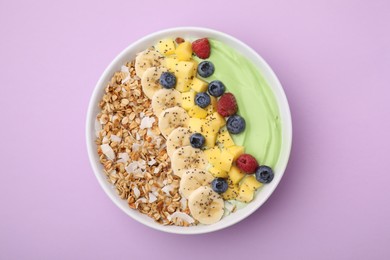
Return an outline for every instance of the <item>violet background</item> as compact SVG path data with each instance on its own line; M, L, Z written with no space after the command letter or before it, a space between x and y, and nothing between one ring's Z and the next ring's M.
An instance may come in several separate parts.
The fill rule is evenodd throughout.
M390 159L390 1L333 0L271 1L191 1L10 1L0 0L0 67L1 83L0 108L2 112L0 130L1 143L0 150L0 259L148 259L215 259L216 254L222 259L347 259L390 259L390 172L388 167ZM203 235L189 236L167 234L150 229L131 219L114 205L99 186L88 161L85 143L85 119L89 98L100 75L113 58L129 44L151 32L175 26L202 26L220 30L241 39L263 56L275 71L283 85L291 106L294 132L292 154L286 173L278 188L265 205L244 221L222 231Z

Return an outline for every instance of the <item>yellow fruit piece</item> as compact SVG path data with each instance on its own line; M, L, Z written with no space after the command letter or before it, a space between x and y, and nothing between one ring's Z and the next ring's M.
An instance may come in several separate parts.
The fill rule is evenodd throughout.
M168 57L164 60L166 61L166 66L169 71L174 72L175 72L176 67L179 61L178 60L176 57Z
M227 151L233 155L233 161L235 161L240 155L244 153L244 148L243 146L239 146L236 145L226 148Z
M243 202L247 203L253 200L254 196L254 194L255 190L252 189L246 185L240 185L239 188L239 193L236 199Z
M226 200L231 200L236 199L239 193L239 186L237 184L233 184L231 180L229 178L228 181L228 188L222 195L223 199Z
M175 66L174 71L173 71L176 77L177 82L176 85L176 89L181 92L186 92L190 90L190 85L192 80L194 76L193 71L194 64L193 62L183 61L178 61Z
M226 129L222 129L218 135L217 139L217 143L223 145L224 148L228 148L235 145L235 144L232 138L229 133Z
M170 55L175 53L175 44L173 40L174 39L163 39L158 42L156 47L159 52L166 56Z
M202 127L204 123L205 120L204 119L194 118L190 118L189 121L189 128L192 133L202 133Z
M176 80L176 90L183 93L183 92L187 92L191 89L190 88L191 79L190 79L183 77L177 77Z
M189 62L193 63L193 76L195 77L197 74L198 61L197 61L193 59L189 60Z
M216 134L210 133L206 134L203 134L205 138L205 143L204 145L208 148L210 148L215 147L216 139Z
M206 118L207 114L207 111L196 105L195 105L189 109L188 114L190 117L194 117L203 119Z
M195 105L195 95L196 93L192 91L188 91L188 92L181 93L182 97L182 101L181 105L184 109L188 111L189 110Z
M232 155L228 152L226 150L222 150L221 152L220 159L217 165L213 165L216 167L220 169L228 172L231 168L233 161L233 155Z
M210 101L210 105L207 106L206 109L208 113L208 115L212 115L213 113L217 111L217 98L216 98L212 96L210 96L211 102Z
M209 163L215 166L216 165L218 164L221 154L221 152L219 148L217 147L213 147L215 148L208 149L204 151L205 154Z
M177 57L180 61L187 61L191 59L192 55L192 45L190 42L186 41L177 46L175 53L176 53Z
M245 173L241 172L237 167L233 165L228 173L229 177L233 184L238 184L245 175Z
M246 186L255 191L256 190L262 186L262 183L258 182L256 179L254 175L247 175L242 181L240 185L241 186Z
M206 117L206 121L210 123L210 125L214 125L218 130L226 124L225 118L221 116L217 111Z
M215 167L211 167L208 171L216 178L226 178L228 177L228 173L225 171L223 171Z
M208 84L208 83L196 77L194 77L192 81L190 86L194 91L199 92L205 92L207 90Z
M176 66L175 69L175 75L178 77L184 78L192 80L192 79L194 76L193 68L195 66L193 62L185 61L179 61Z
M205 138L205 145L206 147L211 148L215 146L217 137L218 131L219 128L214 127L216 126L210 125L205 119L204 122L202 126L202 133Z

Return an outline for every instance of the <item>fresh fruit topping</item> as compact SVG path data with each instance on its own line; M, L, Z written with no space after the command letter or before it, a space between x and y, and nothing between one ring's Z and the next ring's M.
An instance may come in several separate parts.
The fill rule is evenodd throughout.
M197 93L195 97L195 102L199 107L204 108L208 106L210 104L211 100L209 95L205 92L200 92L202 93Z
M192 117L203 119L206 118L207 114L207 112L206 110L202 108L197 105L195 105L189 109L188 112L189 116Z
M257 167L255 174L257 181L261 182L262 183L269 183L273 180L274 176L273 170L269 167L264 165Z
M185 42L185 40L183 38L179 37L178 36L175 40L176 43L179 44Z
M237 184L245 177L245 173L241 171L238 167L233 165L228 173L229 177L233 184Z
M192 108L195 104L195 95L196 93L192 91L188 91L188 92L181 93L182 98L181 105L185 110L188 110Z
M245 119L238 115L233 115L229 117L226 124L227 130L232 134L238 134L245 130L246 124Z
M190 136L190 142L191 146L195 148L199 148L203 147L203 146L205 142L205 138L202 134L198 133L195 133Z
M224 128L222 129L221 129L217 137L217 143L225 148L228 148L235 145L235 144L231 136L228 131Z
M222 178L215 178L211 183L212 188L215 192L220 193L220 194L225 192L228 188L228 183L226 179Z
M210 82L208 87L208 91L210 95L216 97L220 97L225 91L225 86L222 82L218 80L215 80Z
M160 131L165 138L167 138L171 132L175 129L179 127L187 127L189 122L189 118L188 114L182 107L176 106L164 110L160 113L158 122L158 126L160 130Z
M202 170L205 170L207 166L207 160L206 156L202 150L195 148L191 146L184 146L175 150L171 158L171 166L173 171L175 175L181 177L183 173L183 170L195 168Z
M254 157L248 154L242 154L237 158L236 163L237 167L243 171L248 174L254 173L256 170L258 166L258 163Z
M207 38L203 38L197 40L192 43L192 49L193 51L196 55L197 56L202 59L206 59L209 58L210 54L210 44Z
M157 44L157 46L156 46L158 51L166 56L170 55L175 53L175 45L172 39L162 39L164 40L160 40Z
M194 69L196 65L193 61L179 61L175 64L174 68L174 72L177 79L176 90L180 91L181 92L186 92L190 90L190 84L195 72Z
M227 151L233 155L233 160L235 161L240 155L244 153L244 147L242 146L238 146L234 145L234 146L229 147L228 146Z
M197 220L202 224L213 224L219 221L222 217L224 213L224 202L222 198L219 194L215 192L208 186L202 186L192 192L188 199L188 207L190 211L193 218Z
M210 77L214 72L215 70L213 63L212 63L209 61L202 61L198 66L197 71L200 76L204 78Z
M169 89L173 88L176 84L176 79L175 75L169 72L163 72L160 77L159 82L162 87Z
M191 43L186 41L178 45L175 52L177 57L179 61L188 61L191 59L192 55L192 50Z
M194 91L200 93L198 92L203 92L207 91L208 83L196 77L194 77L190 85L190 86Z
M214 178L209 172L205 171L195 168L191 169L188 169L183 171L180 182L179 188L180 194L184 197L188 199L192 192L198 188L202 186L209 186L213 180Z
M229 93L224 93L218 101L217 106L217 110L219 114L225 117L233 115L237 113L238 108L236 100L233 94Z
M161 89L161 84L159 84L159 80L162 74L163 73L167 71L167 69L163 67L151 67L147 69L146 69L143 74L141 78L142 91L143 91L146 96L150 99L152 99L152 98L157 91Z

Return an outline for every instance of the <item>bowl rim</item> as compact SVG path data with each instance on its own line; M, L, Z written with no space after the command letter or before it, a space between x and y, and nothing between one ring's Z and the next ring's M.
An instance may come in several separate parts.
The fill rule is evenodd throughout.
M202 234L217 231L233 225L245 219L264 204L273 193L280 182L285 172L290 156L292 144L292 126L291 113L286 95L282 86L279 80L274 72L267 62L253 49L245 43L226 33L213 29L202 27L192 27L175 27L159 30L142 37L129 45L116 56L105 69L95 86L89 101L86 119L86 143L89 160L95 176L101 187L116 206L129 216L139 222L153 229L165 232L177 234ZM278 173L280 177L274 179L274 184L272 190L254 207L233 220L223 225L209 225L202 229L187 227L164 226L155 222L150 222L145 220L145 215L139 216L138 212L130 208L124 208L118 200L122 200L116 195L115 197L110 191L110 185L95 162L96 145L93 140L94 124L95 120L93 111L94 111L99 95L100 88L108 83L106 81L107 76L112 76L112 70L124 56L142 42L147 41L159 35L172 34L180 31L195 32L215 35L227 39L237 45L241 45L253 58L258 60L267 71L268 76L273 82L271 88L275 88L279 91L277 99L280 116L283 107L285 119L283 122L282 133L282 147L278 162L281 166Z

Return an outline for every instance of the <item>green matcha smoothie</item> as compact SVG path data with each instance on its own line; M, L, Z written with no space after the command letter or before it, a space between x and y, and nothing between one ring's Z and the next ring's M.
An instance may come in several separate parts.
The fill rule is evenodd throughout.
M239 109L238 113L246 120L246 128L244 132L238 135L232 135L235 144L244 146L246 152L252 155L257 159L259 163L274 167L278 160L281 147L281 125L278 106L275 98L269 86L255 65L236 51L223 43L215 40L210 40L211 48L211 55L209 59L215 66L215 73L206 81L219 80L225 84L227 91L233 93L237 100Z

